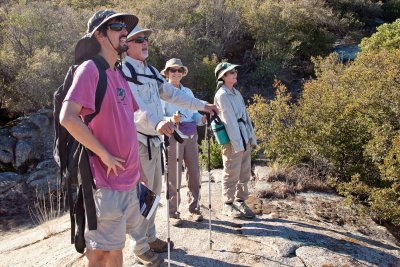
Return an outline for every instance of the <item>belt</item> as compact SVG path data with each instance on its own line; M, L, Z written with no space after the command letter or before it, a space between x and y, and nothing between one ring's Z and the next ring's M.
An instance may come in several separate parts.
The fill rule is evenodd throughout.
M156 138L160 140L161 141L160 137L156 135L148 135L143 133L139 131L136 131L140 134L141 134L147 138L147 145L149 160L151 160L152 159L151 152L150 139Z

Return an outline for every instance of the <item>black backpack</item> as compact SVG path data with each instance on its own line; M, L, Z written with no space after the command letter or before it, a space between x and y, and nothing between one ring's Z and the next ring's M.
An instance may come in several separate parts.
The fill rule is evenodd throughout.
M91 171L88 157L91 152L83 146L60 124L59 117L61 108L66 95L72 83L74 74L78 66L83 62L87 60L92 59L96 65L99 72L99 80L97 86L95 100L95 112L89 115L85 116L85 124L88 125L91 120L97 115L100 110L101 104L105 94L107 85L107 78L105 70L109 67L107 62L100 56L96 55L100 49L98 44L94 39L87 37L83 37L77 44L75 50L75 64L70 67L66 75L63 83L54 94L54 124L55 134L53 148L53 154L56 161L60 167L60 175L63 187L67 192L67 197L70 209L71 229L71 243L74 244L77 251L83 254L85 246L84 234L85 226L85 213L87 216L89 230L97 230L97 224L96 213L92 190L95 186ZM75 223L78 229L75 232Z

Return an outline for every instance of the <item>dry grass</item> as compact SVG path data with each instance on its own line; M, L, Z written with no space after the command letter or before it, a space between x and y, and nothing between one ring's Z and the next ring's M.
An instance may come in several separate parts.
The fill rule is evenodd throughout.
M52 190L51 184L48 180L47 192L41 192L36 188L35 200L32 206L29 206L29 211L32 221L36 224L41 226L44 233L44 238L48 238L57 232L57 225L52 221L59 217L63 214L62 207L64 207L65 200L64 195L62 189L60 185L60 179L57 179L56 188L55 190Z
M322 192L332 192L332 189L327 182L325 174L321 174L319 170L312 166L305 164L297 165L291 167L277 163L273 163L270 169L267 179L272 185L270 189L257 192L257 197L264 198L286 198L291 195L294 195L301 192L311 191Z

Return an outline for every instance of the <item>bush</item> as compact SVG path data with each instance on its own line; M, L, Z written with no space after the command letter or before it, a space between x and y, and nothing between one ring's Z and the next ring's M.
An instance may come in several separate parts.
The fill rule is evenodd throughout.
M384 2L383 8L385 15L385 17L389 19L390 20L394 20L400 18L400 0L388 0Z
M360 53L355 61L347 65L343 65L334 53L328 57L314 59L317 79L307 82L304 87L304 92L294 105L285 89L278 85L276 99L268 103L260 97L255 97L253 105L249 108L258 139L263 140L264 153L272 160L293 166L303 163L319 165L317 169L330 171L321 174L325 177L329 177L339 193L347 197L351 201L364 204L368 213L377 220L385 220L400 226L399 194L400 176L400 85L399 81L400 49L378 49L386 45L379 45L373 50L369 48ZM370 40L363 40L364 44L375 41L377 37L373 35ZM389 37L385 44L392 44ZM386 36L395 36L391 31ZM396 31L392 24L389 29ZM377 34L381 35L382 27Z
M385 49L392 50L400 48L400 18L391 24L384 24L378 27L376 32L371 37L363 39L360 45L361 51L368 51L380 49Z
M222 168L223 166L222 156L221 145L220 145L216 142L214 138L210 138L210 155L211 169L215 169ZM199 158L200 162L199 163L201 167L204 170L208 170L208 142L207 144L204 138L199 146L199 151L201 151L200 157Z
M25 6L22 2L3 10L4 20L0 22L1 34L4 38L0 46L0 79L5 82L0 83L0 103L11 111L28 112L36 110L44 106L51 106L52 94L63 80L68 67L72 62L74 45L80 37L85 28L85 17L89 17L86 12L76 12L67 6L59 6L54 3L29 1Z

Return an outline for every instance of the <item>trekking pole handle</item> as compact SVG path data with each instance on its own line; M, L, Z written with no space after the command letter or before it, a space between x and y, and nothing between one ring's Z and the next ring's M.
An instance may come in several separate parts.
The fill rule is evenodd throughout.
M175 139L178 143L183 143L184 140L183 139L177 132L178 131L174 131L173 134L173 135Z

